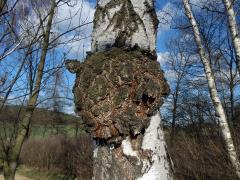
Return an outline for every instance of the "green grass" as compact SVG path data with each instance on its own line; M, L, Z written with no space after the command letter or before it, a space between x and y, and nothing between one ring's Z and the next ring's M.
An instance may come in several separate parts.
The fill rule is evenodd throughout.
M64 179L63 175L58 174L60 173L49 171L41 171L37 169L28 168L24 166L20 166L17 171L17 173L26 177L36 180L62 180Z
M31 128L30 136L33 137L46 137L51 135L62 134L69 136L74 136L76 132L75 127L76 126L72 124L68 124L66 125L53 125L55 126L47 125L48 126L40 125L33 125ZM79 132L77 133L81 133L82 132L81 128L79 128Z
M49 124L32 124L30 128L30 137L45 137L53 135L61 134L72 137L73 136L75 136L76 132L76 122L75 124L71 123L72 124L57 124L53 125ZM4 138L5 137L11 137L14 129L12 123L5 123L4 127L2 123L0 123L0 132ZM83 129L83 128L80 124L79 126L78 129L78 134L80 134L85 131ZM6 132L6 136L5 135Z
M76 131L76 126L79 126L78 131L79 133L83 132L83 127L81 118L59 112L50 111L46 109L38 108L35 109L31 122L30 131L29 137L45 137L50 135L63 134L69 136L74 136ZM6 106L3 113L0 114L0 132L2 136L2 137L6 138L11 137L13 132L14 132L14 122L15 122L22 118L24 114L24 107L23 107L21 112L19 115L20 106Z

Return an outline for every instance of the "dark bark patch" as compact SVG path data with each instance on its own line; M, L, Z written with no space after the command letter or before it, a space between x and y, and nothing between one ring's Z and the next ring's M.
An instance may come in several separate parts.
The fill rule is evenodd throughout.
M82 116L88 126L90 131L96 139L104 140L108 143L112 143L115 141L121 141L125 136L140 134L145 131L145 128L149 126L150 117L163 103L163 97L169 93L169 89L158 62L154 59L138 49L129 51L122 48L113 48L105 52L99 52L91 54L83 63L79 64L74 61L73 65L68 60L67 66L70 71L77 74L77 78L73 89L75 100L76 110L78 114Z

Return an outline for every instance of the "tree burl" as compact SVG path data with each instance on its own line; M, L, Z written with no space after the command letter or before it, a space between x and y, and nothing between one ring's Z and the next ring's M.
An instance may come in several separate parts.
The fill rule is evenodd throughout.
M134 49L113 48L104 52L97 52L89 55L83 63L76 61L66 61L66 66L70 72L75 73L77 77L75 83L73 90L76 109L76 112L82 117L93 137L107 144L120 144L124 137L129 136L136 136L144 132L149 124L150 118L163 103L163 99L169 92L169 87L164 77L159 64L154 56L152 56L145 52L138 49L132 50Z

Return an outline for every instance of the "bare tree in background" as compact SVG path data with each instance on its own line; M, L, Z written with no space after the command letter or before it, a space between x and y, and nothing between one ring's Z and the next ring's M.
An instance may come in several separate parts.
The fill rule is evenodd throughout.
M236 89L238 88L240 80L238 74L238 70L236 66L234 52L234 48L233 48L229 39L230 38L228 35L227 40L228 49L218 48L221 55L220 59L219 59L215 61L216 67L216 83L222 88L219 88L221 92L221 96L223 100L223 104L225 109L225 111L231 123L237 122L235 120L235 108L236 104L239 100L239 95L240 94L236 93Z
M21 45L23 41L26 36L26 32L19 32L19 30L17 26L16 26L21 18L17 16L16 15L16 14L20 15L20 14L16 9L17 4L18 6L19 0L11 1L3 0L1 1L0 2L0 24L1 28L0 43L2 47L1 46L0 57L0 62L15 52ZM23 13L23 12L24 11L20 12Z
M189 74L188 70L189 71L193 63L192 56L191 54L186 51L186 48L188 48L185 43L187 40L187 36L183 36L180 41L179 39L170 40L169 44L167 45L169 53L168 57L166 61L166 68L173 77L169 77L168 81L169 81L171 85L171 91L169 99L171 104L172 104L171 113L171 145L174 144L174 139L176 132L176 127L177 121L181 115L182 113L183 115L181 108L181 100L187 87L186 86L186 78Z
M18 162L19 155L23 144L24 140L26 137L29 127L31 118L36 105L40 90L44 67L46 59L47 52L49 44L50 33L52 25L53 18L57 4L56 4L55 0L51 0L51 7L49 13L49 15L46 28L44 27L42 23L41 24L43 32L43 39L42 50L39 64L38 66L36 79L32 94L30 94L28 102L24 116L19 125L18 131L14 140L14 143L9 145L11 146L4 150L3 154L4 166L3 165L4 176L6 180L14 180L15 175ZM39 20L42 21L42 19Z
M192 12L192 10L188 0L183 0L184 7L185 9L185 13L189 20L192 27L199 54L202 62L203 63L206 76L208 83L210 95L216 111L216 117L218 118L220 125L223 137L229 154L229 157L232 163L236 170L236 173L240 179L240 164L232 138L230 130L228 124L226 115L217 91L214 75L208 58L207 59L206 53L203 46L200 32L198 26L198 25Z

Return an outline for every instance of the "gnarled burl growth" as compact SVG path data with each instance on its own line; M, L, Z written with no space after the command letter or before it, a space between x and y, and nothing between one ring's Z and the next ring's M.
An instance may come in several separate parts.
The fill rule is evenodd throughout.
M146 142L143 143L146 129L150 127L150 121L163 102L163 98L169 93L169 87L164 77L159 64L154 57L139 49L135 49L112 48L107 51L94 53L90 56L82 63L78 61L67 61L66 65L70 72L76 73L76 79L74 88L73 88L76 111L84 120L87 126L87 130L91 132L99 147L94 151L95 156L94 165L94 179L104 180L117 179L122 176L122 179L136 179L148 171L154 161L152 157L153 153L151 147L143 148ZM164 134L159 134L160 120L156 119L155 124L150 131L157 131L152 135L149 131L150 136L157 136L148 138L144 141L150 141L155 137L154 144L161 140ZM165 145L159 145L155 156L160 156L159 152L165 152ZM101 172L103 176L95 176Z
M163 73L160 69L159 63L155 59L151 59L145 54L139 50L124 50L120 48L114 48L108 51L95 53L89 57L82 64L71 66L75 62L69 61L66 63L69 70L77 74L77 79L73 90L76 108L77 113L82 116L94 137L100 143L106 143L108 144L121 142L122 139L127 136L135 136L145 130L149 125L149 121L154 112L156 112L163 102L162 98L169 93L169 88L164 78Z

